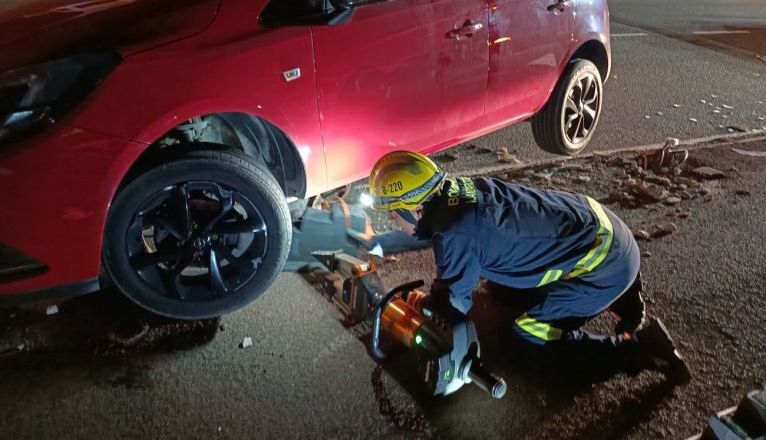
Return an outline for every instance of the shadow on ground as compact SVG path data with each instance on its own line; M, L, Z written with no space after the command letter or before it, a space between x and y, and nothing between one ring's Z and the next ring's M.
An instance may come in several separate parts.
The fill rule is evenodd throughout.
M658 374L646 372L625 374L623 361L602 353L577 354L567 350L539 349L516 339L511 330L512 317L518 316L526 307L523 295L503 295L503 287L486 284L474 295L475 303L470 317L476 322L482 347L482 360L487 367L504 377L509 385L508 392L502 400L494 400L472 385L467 385L451 396L432 396L421 379L420 360L417 354L392 341L384 341L384 350L388 355L371 374L371 384L380 414L412 438L461 438L478 435L487 438L572 439L616 439L622 437L644 421L672 393L673 387ZM329 300L333 288L318 271L304 277ZM370 351L370 326L368 322L346 327ZM417 404L399 400L386 384L387 376L397 382ZM512 302L501 298L522 298Z
M141 386L142 378L155 358L159 355L192 348L211 342L219 328L219 320L178 321L149 314L113 292L105 290L96 294L78 298L58 305L58 313L47 315L45 306L37 306L0 310L0 375L6 383L12 383L12 378L21 376L30 377L30 372L39 377L56 377L56 373L62 371L80 371L98 380L115 386L133 388ZM50 385L27 380L22 381L27 384Z

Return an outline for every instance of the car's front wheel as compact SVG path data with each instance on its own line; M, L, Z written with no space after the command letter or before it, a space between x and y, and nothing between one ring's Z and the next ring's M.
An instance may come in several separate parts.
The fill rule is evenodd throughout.
M591 61L579 59L571 62L555 87L548 101L541 111L532 117L532 131L537 144L544 150L551 153L563 155L574 155L585 149L591 140L598 124L602 108L602 78L596 66Z
M174 318L197 319L219 316L242 307L254 300L270 286L280 271L288 255L292 232L289 211L280 187L268 171L245 155L233 150L196 150L147 171L125 185L111 205L106 226L103 250L103 264L112 281L126 296L141 306L158 314Z

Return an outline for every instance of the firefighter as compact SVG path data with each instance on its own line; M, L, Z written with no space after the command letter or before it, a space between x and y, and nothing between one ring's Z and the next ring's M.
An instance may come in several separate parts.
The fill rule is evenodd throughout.
M391 218L405 231L420 239L431 239L437 268L437 277L428 296L423 299L425 308L441 309L440 313L466 315L472 306L473 290L481 278L514 289L535 289L540 299L519 316L514 317L513 330L518 337L537 345L597 346L607 351L622 351L642 360L642 367L658 370L675 383L686 384L690 379L690 372L662 323L657 318L646 318L644 303L641 297L640 252L630 230L614 213L588 196L556 191L544 191L492 178L447 177L432 160L421 154L404 151L395 151L385 155L376 163L370 175L369 183L374 209L391 212ZM607 310L618 319L614 335L603 337L580 329L587 321Z

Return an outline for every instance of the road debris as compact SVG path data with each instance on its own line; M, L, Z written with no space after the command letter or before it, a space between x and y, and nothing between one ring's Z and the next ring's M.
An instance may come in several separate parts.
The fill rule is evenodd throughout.
M588 172L593 170L594 169L590 166L579 164L566 164L559 166L558 170L561 171L569 171Z
M766 157L766 151L753 151L743 150L735 148L732 148L732 151L739 154L747 156L756 157Z
M673 197L669 197L663 202L667 205L675 205L679 204L682 200L682 199L678 197L672 196Z
M689 118L689 121L694 123L698 123L698 120L695 118Z
M150 329L148 322L135 322L127 321L108 331L106 336L109 341L121 347L130 347L135 345L146 337Z
M481 154L491 153L495 151L493 148L486 146L479 146L477 152Z
M638 196L645 200L653 203L663 201L669 197L669 193L667 190L659 188L657 186L644 183L641 184L637 185L636 184L635 189Z
M51 305L46 308L46 315L48 315L48 316L57 314L59 311L57 305Z
M725 109L731 110L735 108L734 107L730 105L724 104L721 106Z
M643 229L633 229L632 232L634 236L637 240L650 240L651 236L651 234L647 231Z
M250 337L244 337L243 341L239 344L239 348L242 349L246 349L250 347L252 347L253 343L252 342L252 338Z
M25 347L25 343L24 345L23 343L16 346L17 351L24 351Z
M641 257L644 258L648 258L652 256L652 253L648 251L644 251L641 253Z
M728 129L726 130L731 130L731 132L749 132L750 130L739 125L730 125L726 127Z
M647 182L652 183L666 187L670 188L673 185L670 179L666 177L654 176L645 176L644 179Z
M658 238L666 236L678 231L677 225L673 223L664 223L666 224L657 225L653 234L653 238Z
M725 177L725 173L719 170L715 169L711 167L704 166L700 167L691 170L691 174L699 177L703 179L719 179Z
M521 164L524 163L520 160L513 154L509 152L505 148L501 148L496 151L497 161L501 163L506 163Z
M445 156L450 159L452 160L456 160L459 159L459 152L455 150L450 150L446 152L445 151Z
M520 165L524 163L517 158L517 157L510 153L504 151L497 154L497 161L501 163L514 163Z
M673 104L673 107L675 108L679 108L682 106L678 104Z

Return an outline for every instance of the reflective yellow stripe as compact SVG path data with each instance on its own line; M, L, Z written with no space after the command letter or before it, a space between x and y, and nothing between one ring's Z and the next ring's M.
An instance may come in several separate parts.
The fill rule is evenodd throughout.
M613 240L613 227L603 208L598 202L591 198L587 197L588 202L599 220L600 225L597 234L597 246L593 247L584 257L577 262L573 269L564 279L569 279L593 270L605 259Z
M538 338L548 341L558 340L561 339L562 334L562 330L536 320L530 317L525 313L514 321L518 326L527 332Z
M557 281L563 274L563 270L554 270L556 269L547 271L545 275L538 285L537 287L538 287Z

